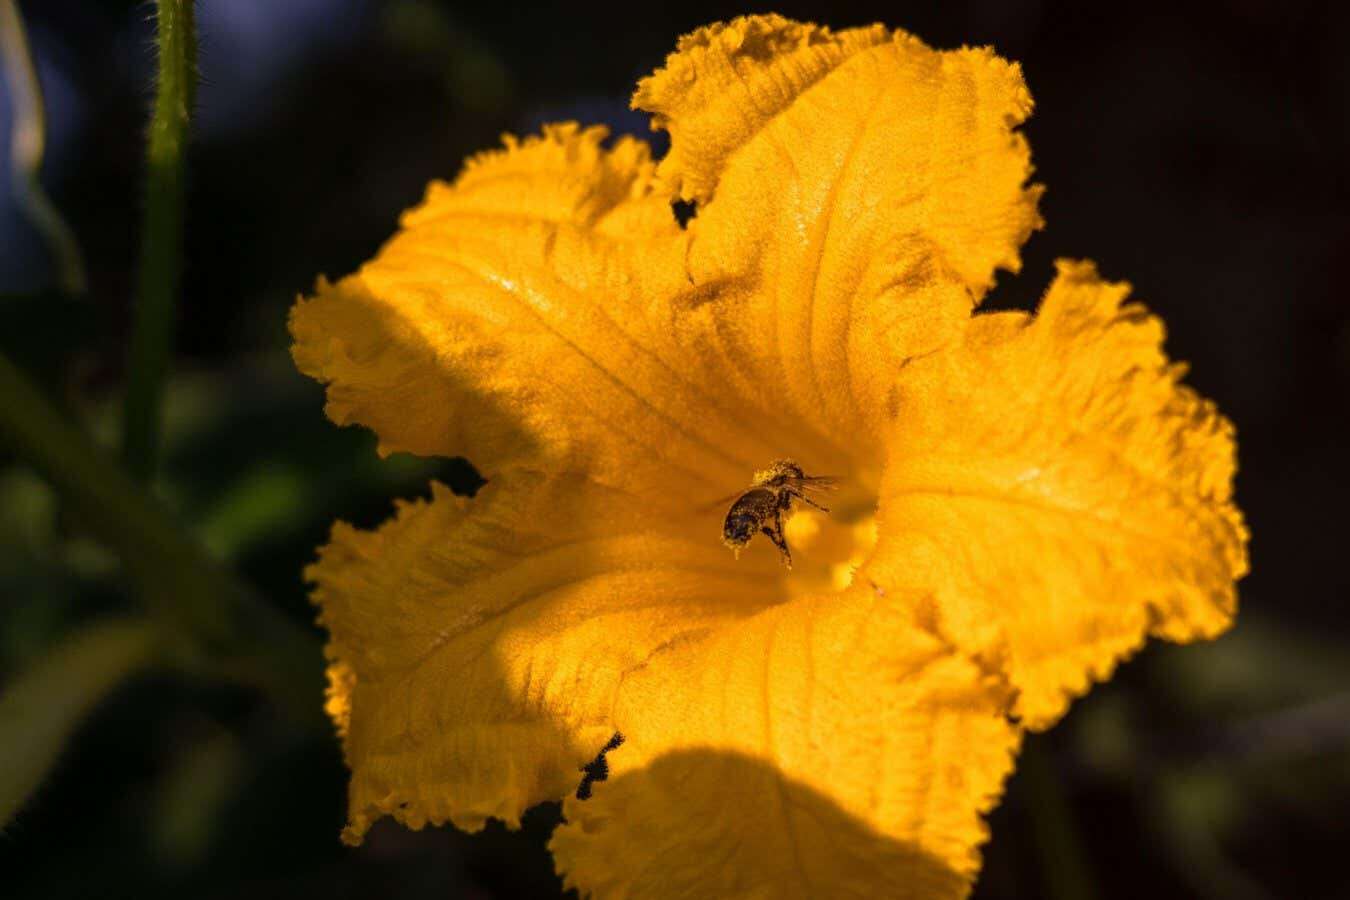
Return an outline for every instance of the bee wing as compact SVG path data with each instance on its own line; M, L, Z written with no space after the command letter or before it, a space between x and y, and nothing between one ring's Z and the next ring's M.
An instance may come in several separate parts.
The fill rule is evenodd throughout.
M813 476L807 475L800 478L789 478L785 480L785 485L795 489L801 493L828 492L837 490L839 486L839 479L831 476Z

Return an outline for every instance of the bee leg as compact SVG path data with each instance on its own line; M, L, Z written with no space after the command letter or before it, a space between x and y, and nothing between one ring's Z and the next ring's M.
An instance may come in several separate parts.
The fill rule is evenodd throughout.
M773 527L764 526L761 530L774 544L780 551L785 565L788 569L792 569L792 560L790 551L782 531L781 514L776 510Z
M812 500L803 494L795 491L791 493L793 497L823 512L829 512L829 508L822 505Z
M788 569L792 568L791 554L785 540L781 534L766 526L761 529L762 533L766 535L775 545L780 551L785 565Z

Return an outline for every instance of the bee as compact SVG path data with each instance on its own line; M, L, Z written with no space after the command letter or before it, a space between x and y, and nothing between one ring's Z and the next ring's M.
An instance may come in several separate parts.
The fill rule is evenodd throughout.
M833 489L836 482L835 478L806 475L800 466L790 459L780 459L772 462L767 469L755 472L749 489L736 497L726 515L723 526L723 543L738 555L758 531L764 533L779 550L786 568L792 568L791 553L783 533L783 514L790 511L794 502L798 500L826 513L830 510L807 496L808 492Z

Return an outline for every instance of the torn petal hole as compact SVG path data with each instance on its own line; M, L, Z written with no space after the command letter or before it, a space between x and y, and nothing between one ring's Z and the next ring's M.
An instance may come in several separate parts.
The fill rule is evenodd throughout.
M697 205L694 201L674 200L671 205L674 216L680 228L685 230L689 221L697 215Z
M439 460L436 464L431 477L447 486L456 495L472 497L488 482L469 460L462 456Z
M609 775L609 767L606 757L607 753L618 748L625 740L621 733L616 732L592 761L581 768L583 776L576 792L576 799L585 800L591 796L593 783L607 780Z

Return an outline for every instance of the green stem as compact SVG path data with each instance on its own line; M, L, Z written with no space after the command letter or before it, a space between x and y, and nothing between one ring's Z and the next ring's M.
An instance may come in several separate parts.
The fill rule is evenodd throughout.
M1026 796L1034 840L1041 857L1044 894L1050 900L1096 900L1098 894L1073 819L1073 815L1049 756L1040 744L1046 739L1042 736L1030 736L1024 746L1019 764L1027 789Z
M40 179L46 136L45 110L39 81L33 64L23 23L15 0L0 0L0 57L3 61L12 112L11 147L11 175L16 199L37 231L41 234L57 265L61 291L73 295L83 294L86 289L85 269L79 246L73 232L43 189Z
M77 516L80 524L114 551L153 615L166 627L186 637L197 654L235 677L263 688L300 718L313 719L319 707L321 692L318 649L314 638L282 617L209 556L203 547L164 509L77 428L62 417L27 378L6 358L0 355L0 436L49 480Z
M186 144L195 89L196 38L191 0L157 0L158 74L156 94L148 138L145 201L136 310L130 349L128 381L124 412L123 457L130 471L142 482L148 481L155 471L159 447L163 386L169 361L181 269Z

